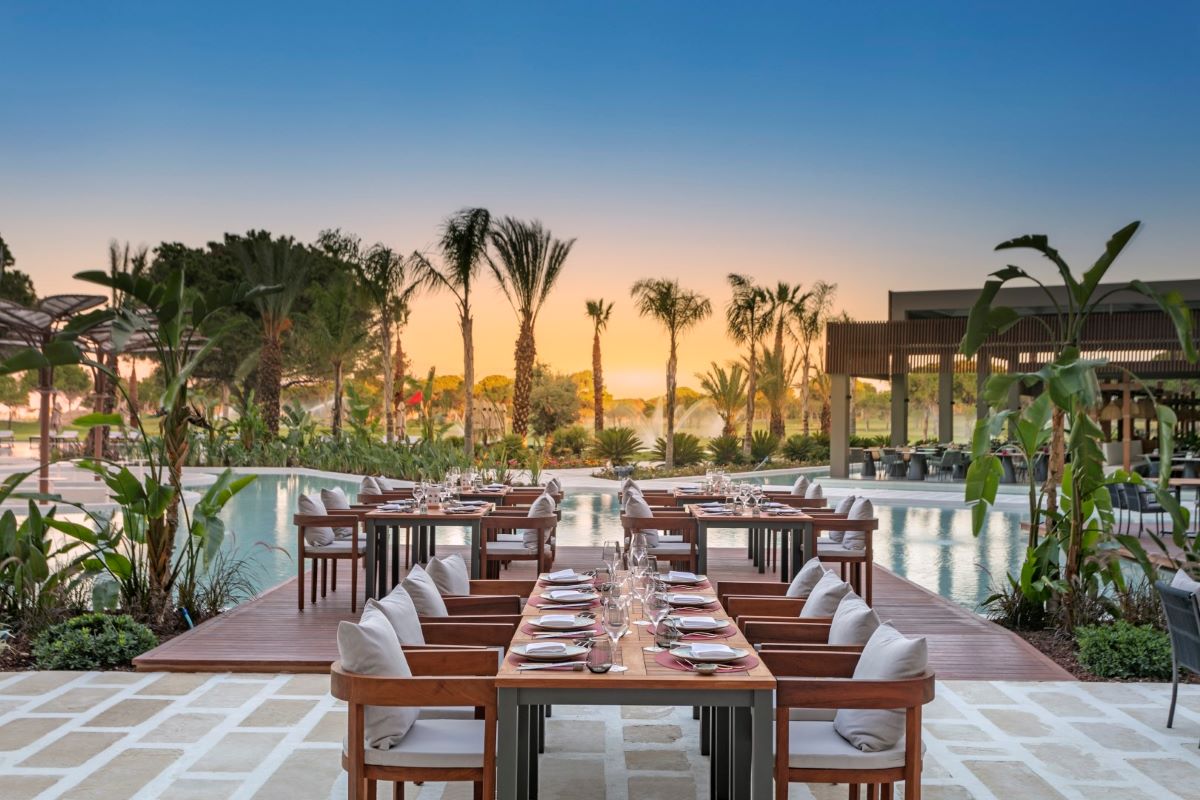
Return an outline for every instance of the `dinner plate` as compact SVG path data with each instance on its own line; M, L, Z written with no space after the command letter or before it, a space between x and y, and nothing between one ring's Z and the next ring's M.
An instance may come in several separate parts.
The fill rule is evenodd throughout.
M695 633L722 630L728 627L730 623L725 620L715 620L711 623L703 622L691 617L674 617L675 625L683 632L688 633Z
M558 590L554 592L548 592L541 594L542 598L551 602L558 603L571 603L590 602L597 599L597 595L593 592L589 592L566 590Z
M706 606L715 603L716 598L711 596L687 594L668 593L668 602L673 605L692 606Z
M571 622L553 620L547 621L545 616L531 620L531 624L535 627L551 630L576 630L596 624L593 618L572 615Z
M750 655L749 651L741 648L731 648L732 653L724 655L712 654L694 654L691 645L682 645L671 649L671 655L687 660L699 662L722 663L734 661Z
M569 576L557 577L544 576L542 580L551 584L558 584L567 585L579 583L588 582L592 580L593 576L575 573Z
M512 645L511 652L530 660L550 662L571 659L587 652L587 648L575 645L564 645L563 649L558 651L549 653L527 652L527 644Z
M693 585L701 583L707 580L705 576L698 576L693 580L678 577L672 578L667 574L663 574L661 580L665 583L672 585Z

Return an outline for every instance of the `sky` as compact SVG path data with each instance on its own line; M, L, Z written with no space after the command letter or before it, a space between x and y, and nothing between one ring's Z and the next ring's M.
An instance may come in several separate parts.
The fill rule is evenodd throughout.
M662 392L667 343L656 323L637 317L628 289L640 277L670 277L712 298L715 315L681 342L680 382L695 385L694 373L738 354L723 332L728 272L748 273L763 282L837 282L837 308L857 319L884 319L888 290L974 287L1006 261L991 248L1016 234L1045 233L1080 270L1096 258L1109 234L1136 218L1145 226L1111 274L1116 278L1183 278L1200 276L1200 6L1193 2L635 3L58 3L0 0L0 232L41 294L80 290L73 273L104 265L108 241L205 243L228 231L266 229L310 242L324 228L339 227L404 251L432 251L443 219L458 208L483 205L495 214L540 219L558 238L578 240L538 324L539 357L561 372L591 368L591 331L584 300L601 296L616 303L604 344L606 383L618 398ZM448 297L419 299L404 341L416 369L461 374L461 343ZM476 299L477 375L511 372L516 317L488 277ZM1044 270L1032 256L1005 257Z

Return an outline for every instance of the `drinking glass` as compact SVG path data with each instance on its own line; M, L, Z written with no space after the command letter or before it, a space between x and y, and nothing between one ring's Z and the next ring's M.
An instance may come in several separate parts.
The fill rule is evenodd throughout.
M646 613L652 620L655 626L655 635L657 636L670 609L670 605L667 592L656 585L646 595L643 602L643 606ZM644 647L643 651L654 653L663 652L664 648L655 643L650 646Z
M659 567L656 556L647 554L645 557L643 563L643 570L646 575L652 578L656 581L659 580Z
M655 645L665 650L671 650L682 640L686 634L679 626L679 618L667 614L657 625L655 637Z
M648 592L652 590L654 581L648 575L644 569L641 569L632 576L631 590L633 595L642 605L643 614L645 614L645 601ZM648 626L650 623L644 619L637 619L634 624L640 626Z
M426 498L425 490L425 486L423 482L416 482L413 487L412 494L413 499L415 502L419 511L423 511L427 509L425 502Z
M616 575L616 568L621 556L621 542L613 539L603 542L601 556L602 560L607 566L610 575Z
M603 627L612 642L613 656L613 665L610 671L617 672L624 672L628 668L621 663L622 657L619 640L628 631L628 610L625 605L618 603L605 603L602 607L602 621Z
M612 642L607 639L596 639L589 647L586 663L589 670L593 673L600 674L607 673L613 666L613 655L614 647Z

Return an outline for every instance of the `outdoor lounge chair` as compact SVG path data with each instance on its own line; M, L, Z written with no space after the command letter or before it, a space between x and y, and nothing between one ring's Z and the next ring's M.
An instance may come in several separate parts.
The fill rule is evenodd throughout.
M1139 524L1138 535L1141 536L1145 529L1144 518L1146 514L1155 514L1156 531L1161 532L1163 528L1163 515L1167 512L1158 502L1151 491L1143 485L1126 483L1120 485L1130 514L1130 528L1132 524L1132 515L1137 513Z
M1172 728L1177 700L1180 669L1185 669L1195 674L1200 674L1200 602L1195 592L1175 587L1159 580L1155 585L1162 601L1172 648L1172 692L1167 727Z
M295 514L292 521L297 527L297 560L298 608L303 612L305 603L305 560L312 560L311 603L316 604L319 576L321 597L325 597L330 585L330 574L332 571L332 592L337 590L337 561L349 560L351 567L351 611L357 611L357 598L359 561L365 559L360 520L353 514L339 514L313 515ZM305 530L311 528L352 528L352 535L345 539L336 540L326 545L316 546L306 543Z

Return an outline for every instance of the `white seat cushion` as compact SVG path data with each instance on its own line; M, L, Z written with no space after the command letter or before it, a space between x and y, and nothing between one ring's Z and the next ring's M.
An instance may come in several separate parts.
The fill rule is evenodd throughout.
M830 721L791 721L789 725L789 767L801 769L886 769L904 766L904 742L902 741L886 750L874 751L859 750L838 734Z
M455 595L462 596L470 594L470 577L468 569L462 557L456 553L442 558L432 558L427 565L427 572L442 595Z
M789 719L792 721L821 721L831 723L834 721L836 714L836 709L816 708L791 708L789 711Z
M657 546L647 547L647 552L655 556L664 555L681 555L690 556L691 552L691 545L688 543L660 543Z
M409 573L404 579L401 584L410 597L419 615L433 617L444 617L449 616L448 610L435 583L425 570L418 564L414 564Z
M827 571L822 577L807 598L799 614L800 618L832 618L842 598L850 592L851 587L832 571Z
M483 720L462 719L427 718L422 715L412 725L403 739L389 749L385 750L369 747L365 750L364 760L369 765L404 767L448 768L482 768L485 724ZM344 741L343 752L347 748Z
M682 534L668 534L660 532L657 535L659 543L672 544L683 542L684 538Z
M496 533L496 542L513 542L524 543L524 534Z
M488 542L486 549L488 554L493 555L502 555L506 554L523 555L531 555L535 552L534 548L528 547L521 541L497 541L495 542ZM546 552L549 552L549 542L546 543Z
M865 559L865 550L852 549L848 548L841 543L825 542L818 541L818 547L817 551L819 557L834 558L847 558L857 560L861 560Z
M320 554L349 554L352 550L352 541L348 539L343 540L335 540L326 545L314 546L306 544L305 551L307 555ZM359 536L359 545L358 552L365 555L365 540Z

